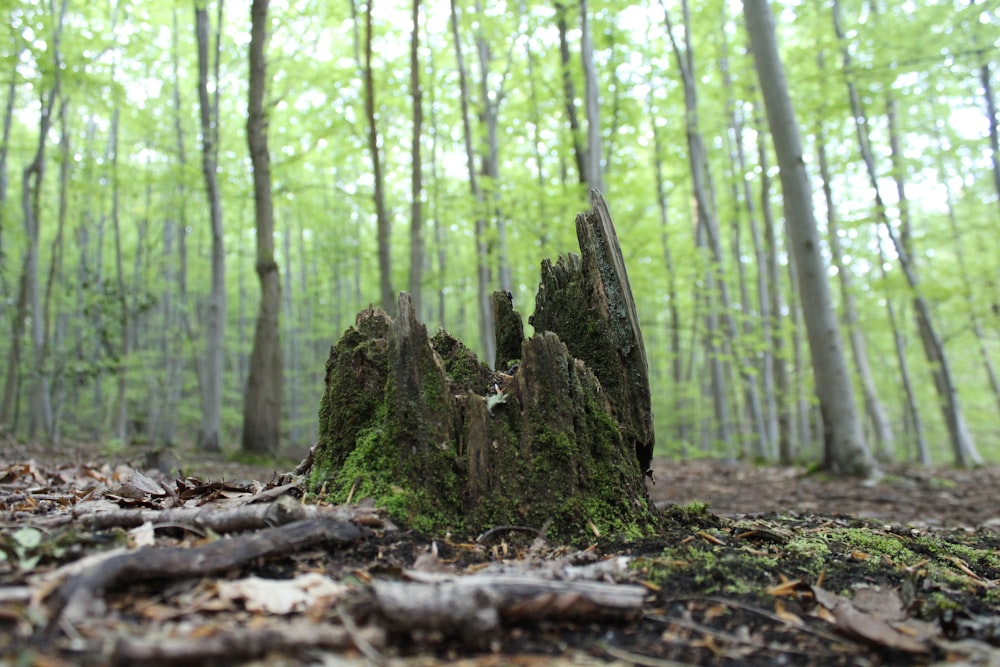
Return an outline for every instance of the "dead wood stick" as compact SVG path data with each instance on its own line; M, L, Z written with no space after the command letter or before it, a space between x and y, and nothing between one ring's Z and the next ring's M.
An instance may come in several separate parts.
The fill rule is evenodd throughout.
M242 629L220 632L211 636L193 637L120 637L116 643L113 654L113 661L116 665L139 664L173 665L214 664L265 657L270 652L300 653L308 649L344 650L362 641L371 646L382 648L385 644L385 632L377 627L356 628L354 636L342 626L304 621L298 621L269 628Z
M286 524L305 518L306 512L300 504L289 496L282 496L273 502L252 504L226 508L205 507L199 508L177 508L161 510L145 509L129 509L101 511L75 517L76 523L88 529L99 530L115 527L130 528L149 522L155 525L184 526L201 529L208 529L221 534L272 527Z
M374 582L373 588L379 610L398 630L437 631L457 635L467 640L481 641L497 630L501 620L531 621L545 619L576 620L629 615L641 611L647 591L642 586L581 581L556 581L526 576L493 575L483 576L472 575L452 580L432 583Z
M233 538L223 539L197 547L146 547L110 558L83 572L68 579L57 589L55 599L56 611L50 623L50 630L58 622L76 623L93 614L100 606L102 593L114 586L149 579L190 577L215 573L241 566L255 559L289 554L301 549L324 545L346 544L362 536L362 529L351 523L330 517L305 520Z

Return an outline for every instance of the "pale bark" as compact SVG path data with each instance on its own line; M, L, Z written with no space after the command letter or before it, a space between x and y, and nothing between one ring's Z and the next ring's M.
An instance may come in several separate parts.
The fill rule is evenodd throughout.
M886 307L889 324L893 334L894 346L900 371L900 375L904 393L905 418L908 425L912 427L912 438L916 445L917 461L926 466L931 464L930 451L922 418L916 398L906 353L906 342L895 313L895 307L891 298L886 298ZM887 277L886 265L887 261L881 239L878 235L876 229L875 239L879 252L879 269L884 281Z
M818 228L812 206L812 193L803 157L802 144L778 49L773 16L767 0L744 0L744 15L779 166L791 252L795 257L802 298L801 304L809 339L812 364L824 427L824 463L833 473L868 476L876 472L876 466L868 451L862 431L827 276L827 266L822 254Z
M373 0L368 0L366 4L365 20L364 63L363 75L364 81L364 102L367 125L367 136L374 183L374 190L373 194L376 217L380 296L382 307L388 312L392 312L396 301L392 285L391 252L391 223L386 208L384 178L377 122L373 65L373 31L372 22Z
M486 221L482 213L484 198L475 166L475 152L473 147L468 84L468 78L458 25L457 0L450 0L450 23L454 44L459 80L459 89L463 129L463 138L466 157L470 190L478 212L475 224L475 234L477 273L477 307L479 322L479 341L485 359L494 359L496 349L493 312L491 296L491 272L489 262L489 249L486 237Z
M0 138L0 261L3 261L6 255L4 240L6 221L4 214L9 180L7 165L7 161L9 150L9 141L17 90L17 77L11 76L7 89L7 94L4 107L2 138ZM7 295L7 286L4 274L0 271L0 296L6 303ZM10 51L14 59L19 58L19 51L16 39L12 37ZM3 312L6 314L6 307Z
M980 80L983 90L983 94L988 125L991 156L991 169L994 188L997 198L998 207L1000 207L1000 129L998 129L998 117L995 94L993 88L989 62L984 62L980 68Z
M23 333L23 320L17 320L18 313L23 314L24 290L19 288L15 297L13 313L9 313L9 307L4 305L2 311L3 316L11 315L11 335L7 356L2 398L0 396L0 429L11 430L17 391L17 378L20 360L20 340ZM11 76L7 89L3 122L3 133L0 142L0 263L6 264L7 260L4 236L7 221L5 215L9 179L7 164L9 141L17 90L17 77ZM10 299L5 272L0 271L0 300L6 305ZM11 52L13 58L19 58L20 51L16 40L12 35ZM23 281L19 281L19 286L23 285Z
M935 327L929 306L922 293L909 242L910 228L906 206L907 202L902 172L897 167L893 174L900 206L900 230L898 234L889 220L880 189L874 157L868 132L868 120L857 89L851 80L847 78L850 105L857 132L859 148L874 195L875 211L878 221L892 242L912 296L918 330L931 371L956 462L960 465L979 464L982 460L976 448L965 420L942 341ZM845 36L841 23L839 2L834 0L832 7L834 28L841 45L844 69L849 72L852 60L844 40ZM890 147L895 165L899 160L899 147L890 95L889 100Z
M219 71L222 7L223 0L217 0L218 21L215 44L214 64L215 96L210 98L208 87L210 26L207 8L203 4L195 7L195 25L198 53L198 86L202 147L202 168L210 214L211 252L210 258L211 284L205 321L205 331L207 341L202 381L202 414L198 440L199 449L209 452L221 451L221 418L224 370L224 342L226 311L225 270L225 253L221 197L219 190L217 169L220 77Z
M491 89L489 84L492 52L481 23L475 34L476 49L479 65L479 92L480 96L479 113L480 122L485 123L486 139L482 144L480 155L480 169L482 177L485 230L489 226L487 221L491 219L495 222L496 236L496 252L492 253L497 261L497 272L500 288L507 291L512 289L507 246L506 227L499 201L500 163L499 130L499 110L506 93L503 88L510 70L511 57L508 53L508 66L501 78L499 89ZM476 15L485 16L481 0L475 0ZM486 296L490 309L492 289L488 288ZM511 38L509 43L512 49L516 40Z
M128 410L127 406L128 362L130 352L131 326L132 326L125 283L121 236L120 209L120 192L118 176L118 147L120 111L117 105L112 112L108 154L110 167L111 195L111 220L114 245L115 276L118 305L118 324L121 338L116 369L116 390L112 423L112 434L123 443L127 441Z
M413 121L411 139L411 215L410 240L409 291L417 313L422 313L422 278L425 259L425 243L424 239L422 201L423 194L421 149L423 114L420 78L419 38L420 28L420 0L412 0L412 25L410 49L410 91L413 109Z
M996 403L998 414L1000 414L1000 379L997 374L987 345L987 337L982 324L982 320L974 302L973 296L975 292L966 260L965 247L962 230L958 224L953 195L942 156L944 149L940 122L940 118L936 118L933 127L935 139L938 146L936 163L938 171L941 176L941 183L944 189L948 220L955 246L955 256L960 277L963 287L963 293L973 334L976 340L985 373Z
M719 436L727 453L732 455L733 437L729 413L727 390L730 384L727 380L729 365L721 359L733 357L739 341L738 329L733 313L733 306L724 272L719 220L716 210L707 152L699 125L697 90L693 44L691 40L691 19L687 0L682 1L684 36L685 41L683 50L675 37L672 21L665 5L661 0L668 35L682 79L684 91L687 141L693 193L697 208L698 228L696 240L700 248L708 248L710 264L705 277L706 293L711 295L706 312L706 343L711 367L712 391ZM751 417L759 433L763 432L763 421L754 373L741 362L739 372ZM722 340L721 350L715 340L720 336Z
M981 465L984 461L977 449L965 419L958 395L958 389L952 376L950 362L945 352L943 341L937 331L928 303L921 290L911 246L905 242L906 237L897 236L886 217L884 206L879 202L878 210L886 230L895 247L900 264L912 293L918 329L927 359L931 366L933 379L950 436L956 465ZM902 233L908 236L911 228L896 118L895 105L890 93L887 93L887 114L889 122L891 155L893 166L893 176L896 186ZM879 197L874 167L874 160L869 147L865 162L875 186L876 197ZM868 123L858 123L858 131L862 132ZM863 151L868 144L862 143Z
M62 94L59 106L59 197L56 235L52 245L52 250L45 290L43 312L46 346L45 359L53 359L53 350L59 350L65 335L65 320L69 318L67 313L58 312L55 326L52 321L52 304L55 285L63 280L64 241L69 202L69 184L72 161L71 134L68 124L67 115L68 99ZM57 445L61 443L60 417L62 413L64 394L65 364L61 362L54 362L50 390L52 410L52 424L50 435L51 442Z
M675 425L675 441L679 448L681 456L685 454L690 442L690 423L686 413L686 401L684 392L683 363L681 352L680 329L681 325L677 299L677 283L676 270L670 245L668 217L669 210L661 157L662 145L661 134L651 108L650 110L651 126L654 142L653 158L657 205L660 216L661 244L665 263L667 286L667 300L669 349L671 373L671 385L669 390L672 397L671 406L673 413L670 418Z
M751 444L753 456L758 459L774 459L777 434L777 423L773 365L773 355L770 348L770 309L764 246L760 230L743 143L743 119L736 109L734 98L734 88L727 55L729 45L723 33L723 52L719 62L726 91L726 108L732 135L730 162L732 170L732 199L737 210L733 216L733 260L738 269L743 315L742 333L752 341L759 326L762 352L741 350L741 363L755 370L754 376L744 378L744 396L755 431L755 437ZM746 213L754 256L757 311L753 312L749 291L750 281L747 277L741 242L741 221L738 209L741 196Z
M892 457L895 439L890 422L879 395L869 362L867 344L858 314L852 273L843 260L844 253L841 246L839 225L832 190L826 150L824 130L821 125L817 133L817 154L824 198L826 204L827 234L832 262L837 271L840 288L844 323L848 331L854 363L861 383L866 413L873 429L876 451L880 459L888 460Z
M283 369L279 327L281 303L281 274L275 258L274 237L274 217L267 129L267 118L264 107L267 77L268 11L269 0L253 0L251 7L251 39L249 49L249 90L247 130L247 143L252 165L256 238L256 255L255 270L260 283L261 295L255 329L243 409L242 450L258 454L274 454L279 450L282 393L283 389Z
M23 278L25 293L24 306L28 308L34 369L31 381L28 436L33 437L41 430L46 438L52 438L52 414L49 377L46 361L47 343L39 278L40 230L41 220L40 209L41 189L44 181L47 141L56 101L61 93L61 75L62 67L60 45L67 0L63 0L56 17L50 45L55 74L52 85L42 100L40 111L38 140L34 154L22 173L21 207L28 246L25 254ZM15 316L22 320L26 315L22 307Z
M587 172L589 189L595 189L603 193L605 189L602 161L602 148L600 115L599 86L594 61L594 57L589 18L588 0L579 0L579 5L581 32L581 58L584 80L585 110L588 124L587 135Z
M759 99L754 98L754 123L760 172L760 196L766 252L764 264L758 267L758 271L766 271L769 312L769 346L773 370L775 437L777 444L779 461L789 466L795 458L795 424L792 412L793 397L785 349L783 305L781 288L782 272L779 260L779 244L771 197L771 178L769 172L769 158L767 148L767 135L763 126ZM797 316L797 309L791 308L793 318Z
M566 17L566 5L562 2L556 2L555 6L560 48L560 62L563 87L564 102L574 153L575 164L579 181L583 185L589 181L588 166L586 151L582 139L582 131L576 106L576 91L570 66L571 58L568 41L568 29Z

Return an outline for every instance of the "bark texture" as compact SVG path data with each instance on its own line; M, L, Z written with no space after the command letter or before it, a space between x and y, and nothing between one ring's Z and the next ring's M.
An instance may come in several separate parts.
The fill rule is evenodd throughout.
M642 479L652 455L653 437L646 359L631 292L611 218L602 196L593 192L594 211L577 217L577 232L582 252L543 262L536 312L531 319L538 333L524 340L520 319L507 292L494 293L498 371L493 371L463 344L441 329L432 338L418 319L410 296L400 293L395 320L378 308L367 308L331 351L320 413L320 435L310 472L312 488L340 502L371 496L396 518L420 530L471 529L508 525L533 526L569 538L609 533L636 537L648 533L658 522Z
M250 82L247 129L247 142L253 168L256 238L256 271L261 287L261 297L249 367L249 372L244 400L242 448L246 452L268 454L276 452L279 446L283 377L283 367L279 328L281 301L281 275L275 258L274 237L274 220L267 132L267 121L264 105L266 78L266 60L268 0L254 0L251 7Z
M780 171L789 240L800 284L802 310L808 336L813 369L824 427L825 464L833 473L869 476L875 472L876 466L867 449L854 400L854 395L839 327L833 307L825 259L822 254L818 229L812 205L812 193L805 167L801 140L781 61L779 57L773 17L769 5L763 0L744 0L744 14Z

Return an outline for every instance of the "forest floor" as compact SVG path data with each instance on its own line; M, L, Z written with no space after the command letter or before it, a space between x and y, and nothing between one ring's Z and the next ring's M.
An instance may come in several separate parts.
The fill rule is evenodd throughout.
M182 477L119 463L127 456L95 457L84 449L52 451L0 442L0 664L118 664L651 665L861 665L1000 664L1000 465L969 470L892 467L876 485L807 474L800 468L763 467L721 460L655 461L651 497L665 514L663 531L654 538L630 541L587 535L583 545L549 544L526 531L430 536L415 534L370 508L316 507L301 516L301 486L282 469L203 459ZM294 510L297 523L275 518ZM386 587L405 587L395 599Z

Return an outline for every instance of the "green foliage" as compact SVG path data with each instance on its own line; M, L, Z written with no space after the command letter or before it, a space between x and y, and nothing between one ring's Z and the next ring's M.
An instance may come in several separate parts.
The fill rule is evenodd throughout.
M179 438L194 439L199 425L199 375L210 274L208 213L200 168L195 45L191 11L170 3L134 3L113 18L111 5L73 3L65 20L58 71L54 58L52 5L10 1L0 60L11 75L0 95L14 94L0 214L0 327L14 333L22 268L30 243L21 206L22 172L38 149L39 107L60 74L62 88L45 153L46 169L38 196L40 304L21 315L17 413L12 419L23 436L32 382L47 378L64 434L101 436L110 422L109 382L123 365L127 369L129 409L160 439L176 424ZM861 91L892 223L900 213L890 182L885 96L890 91L899 105L914 254L943 332L971 430L988 459L1000 456L995 397L984 372L983 354L1000 364L1000 341L995 336L1000 289L996 235L1000 194L993 187L979 73L984 64L997 90L996 11L939 0L911 5L841 1L853 65L843 73L828 3L798 3L779 10L779 36L811 168L818 128L825 133L845 254L877 385L899 434L896 457L910 457L895 345L885 306L893 304L915 381L918 405L937 459L948 458L946 431L912 321L911 296L883 232L875 231L871 193L860 160L844 82L847 74ZM741 17L721 0L692 1L690 33L698 88L699 114L727 254L716 277L729 283L740 339L728 350L721 332L708 330L707 310L718 308L704 281L714 266L696 242L683 95L660 7L606 0L591 4L609 199L629 271L647 347L660 454L723 453L705 378L713 355L727 365L731 419L746 430L740 373L759 382L773 343L761 325L759 297L751 287L760 271L750 247L750 214L761 217L757 93ZM585 206L568 120L554 8L549 3L491 4L481 13L460 2L459 34L468 72L476 172L488 137L480 116L487 99L498 106L500 178L482 180L491 202L471 197L465 161L457 69L446 4L423 6L422 62L425 247L422 320L478 342L477 265L490 268L489 290L499 287L500 224L504 228L515 301L530 303L538 262L572 245L571 217ZM282 341L285 348L285 436L298 449L312 443L327 350L361 308L378 299L378 271L362 88L350 5L292 2L272 6L268 106L279 265L283 280ZM247 10L227 4L221 27L219 167L229 271L224 420L227 445L239 432L255 295L251 178L245 145ZM395 288L406 284L411 140L407 9L392 4L376 6L374 27L377 118L384 151ZM783 309L776 325L793 386L777 402L790 407L812 395L807 349L796 363L785 241L777 182L769 195L776 218ZM571 59L564 73L583 96L576 6L567 9ZM735 165L730 107L743 124L746 173ZM123 263L119 288L111 223L112 191L116 191ZM478 258L474 232L477 217L486 220L486 257ZM816 428L809 441L795 431L796 445L808 457L819 451ZM680 350L671 350L669 307L678 309ZM486 85L480 87L479 43L490 56ZM657 205L657 163L666 200L665 225ZM109 146L112 114L120 116L116 157ZM9 333L0 339L0 354L7 361L14 343ZM751 179L755 201L743 201L742 180ZM881 277L879 246L886 249L887 276ZM125 335L131 339L129 359L119 359ZM987 334L980 339L970 325L974 316ZM582 98L574 101L585 133ZM735 85L726 89L723 59Z

